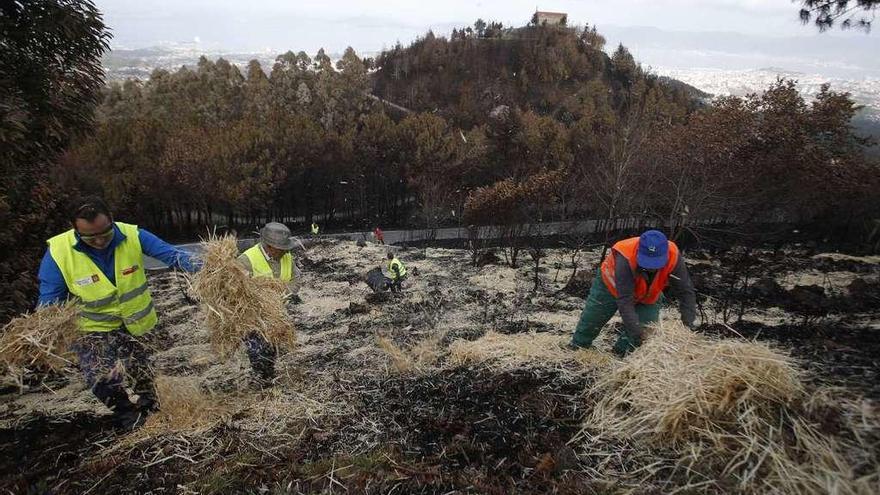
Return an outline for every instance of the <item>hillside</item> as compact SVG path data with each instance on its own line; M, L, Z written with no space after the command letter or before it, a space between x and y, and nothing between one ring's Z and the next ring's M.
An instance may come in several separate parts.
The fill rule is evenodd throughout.
M297 348L280 356L278 383L265 391L249 386L249 365L242 349L227 361L212 352L199 308L185 301L174 273L155 274L149 279L160 314L160 325L149 338L164 408L136 433L114 433L107 425L107 410L95 400L77 373L31 382L23 391L0 396L0 448L17 456L4 456L0 470L0 486L19 494L36 485L57 494L173 492L178 493L475 493L665 493L688 487L698 476L702 484L694 493L722 493L737 476L748 476L749 468L738 468L721 477L706 464L694 467L695 471L676 470L670 443L635 447L629 440L591 439L595 425L586 419L600 405L585 393L601 377L648 351L645 347L623 362L609 352L620 325L619 317L602 334L596 350L575 352L558 347L568 339L584 305L585 287L565 287L574 267L587 274L602 252L550 249L535 292L532 266L471 265L468 251L455 249L401 250L400 257L414 273L402 294L372 294L361 277L384 258L385 246L356 247L353 241L320 242L298 258L303 268L301 303L288 307L297 331ZM878 257L857 258L797 250L755 251L750 259L764 278L738 291L744 267L737 251L715 254L689 252L691 271L701 296L703 332L730 346L754 337L795 358L807 389L854 399L839 406L864 427L860 431L866 446L876 439L877 353ZM876 459L876 450L842 451L846 459ZM821 475L858 489L838 468ZM804 293L822 305L824 316L802 305ZM725 325L730 308L742 306L743 320ZM663 325L675 325L676 309L665 309ZM829 427L839 428L837 416L823 416ZM871 463L858 467L854 474L871 474ZM798 324L807 315L812 323L808 328ZM857 300L846 297L856 290L862 295Z
M646 92L656 88L668 102L692 109L694 91L679 84L672 84L643 72L629 52L621 45L610 58L603 50L605 40L596 30L551 26L531 26L507 29L491 24L481 35L470 29L454 30L449 38L439 37L430 32L407 47L399 45L377 56L374 89L376 95L417 111L436 112L465 129L484 122L490 111L498 105L527 109L568 122L576 119L585 105L593 107L607 105L617 108L626 100L626 92L641 84Z

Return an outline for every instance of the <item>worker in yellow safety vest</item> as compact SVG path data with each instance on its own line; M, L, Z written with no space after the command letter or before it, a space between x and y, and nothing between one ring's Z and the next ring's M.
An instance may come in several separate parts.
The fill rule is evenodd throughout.
M389 276L387 277L389 289L393 292L400 292L402 288L402 283L405 279L407 275L407 270L404 264L395 256L393 252L389 251L387 254L387 259L389 260L388 267Z
M242 253L238 258L238 262L254 277L273 277L288 283L292 296L297 293L299 274L291 251L295 244L290 231L283 223L269 222L261 229L259 242ZM275 377L275 360L278 350L257 332L250 332L244 339L246 350L253 369L255 384L260 387L271 386Z
M167 243L148 231L135 225L115 221L106 203L99 197L87 197L74 202L70 210L70 229L47 240L48 247L42 260L38 276L40 284L39 306L63 303L69 299L75 300L79 310L78 324L83 334L73 346L86 382L98 399L113 411L115 425L128 429L141 425L148 414L159 407L143 337L157 325L158 318L148 286L144 265L144 253L174 267L193 273L197 267L188 253ZM139 397L133 403L123 385L124 373L133 380L133 391Z
M320 231L319 227L314 221L311 225L311 235L316 238L319 234L319 230Z

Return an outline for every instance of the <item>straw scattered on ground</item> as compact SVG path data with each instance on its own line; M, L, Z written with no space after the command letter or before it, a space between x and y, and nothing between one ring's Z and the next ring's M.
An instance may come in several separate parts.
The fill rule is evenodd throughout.
M106 455L133 447L144 442L150 443L166 437L178 440L197 437L201 433L210 429L234 412L235 401L231 398L207 394L201 389L199 377L190 376L170 376L160 375L154 378L159 404L159 410L152 413L147 417L145 424L127 435L124 441L113 445L103 453Z
M295 332L286 312L285 301L288 287L286 283L271 277L251 277L236 259L239 253L236 240L233 236L212 237L203 243L203 268L191 278L191 288L200 302L205 326L209 329L212 348L222 356L228 356L240 347L243 337L252 332L258 332L269 342L282 349L291 349L295 343Z
M879 480L874 456L852 455L864 450L850 434L834 437L821 433L804 403L807 397L799 369L790 358L756 342L714 340L694 333L679 324L667 323L656 329L643 346L596 381L587 395L597 403L586 420L584 433L593 443L608 438L635 442L643 448L673 451L677 460L666 462L660 461L641 475L670 478L669 471L685 478L684 486L708 489L733 489L749 492L830 493L871 493Z
M418 373L426 371L439 360L443 353L441 342L447 332L439 332L422 340L408 348L402 348L386 337L377 336L376 342L379 347L388 357L393 368L399 373Z
M536 366L562 368L574 365L575 368L594 369L608 365L613 359L610 355L591 349L573 351L560 347L564 340L562 336L546 333L525 333L510 335L490 331L476 341L458 340L452 343L449 348L449 362L453 365L463 365L482 364L492 369L507 370L524 366Z
M59 372L75 363L75 354L70 348L80 335L77 322L78 310L72 302L64 305L54 305L42 307L36 311L14 318L0 330L0 361L8 373L19 380L23 374L29 371Z
M160 410L149 417L145 426L146 430L180 431L200 429L215 423L227 410L226 401L219 397L210 397L201 390L199 379L195 377L182 377L158 376L155 382L160 406Z

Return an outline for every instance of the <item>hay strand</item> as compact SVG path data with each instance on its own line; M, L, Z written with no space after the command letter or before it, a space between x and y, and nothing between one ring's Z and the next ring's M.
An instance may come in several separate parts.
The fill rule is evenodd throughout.
M201 429L211 425L221 418L226 411L222 404L226 402L208 396L201 390L198 378L194 377L157 376L155 380L156 389L160 406L159 411L149 416L144 431L153 434L160 432L175 432Z

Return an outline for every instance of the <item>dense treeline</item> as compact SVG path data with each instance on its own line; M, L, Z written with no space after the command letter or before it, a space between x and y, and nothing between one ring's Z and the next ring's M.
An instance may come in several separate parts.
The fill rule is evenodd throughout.
M157 69L146 83L131 81L109 87L98 113L99 124L94 135L73 148L63 159L60 174L72 186L100 191L123 212L164 231L175 225L191 232L194 226L207 224L250 225L267 216L288 221L298 214L310 221L316 212L350 214L370 199L370 215L393 216L406 199L404 187L386 157L395 152L396 142L383 142L393 124L367 95L369 88L366 66L350 49L334 67L322 50L312 59L303 53L281 55L268 75L253 61L245 74L221 58L215 62L202 58L195 69L183 68L173 74Z
M599 49L605 41L594 30L533 27L506 31L488 55L477 41L501 29L495 24L484 30L447 39L428 36L413 43L406 54L431 49L436 59L414 55L416 72L401 82L417 89L427 79L449 87L452 100L445 101L439 89L436 103L444 108L465 108L472 118L459 118L454 111L425 111L403 115L370 95L388 73L396 71L397 58L410 59L398 49L380 56L371 78L372 60L361 60L350 48L334 66L322 51L312 59L303 52L282 54L267 75L254 61L244 74L224 60L201 60L197 66L170 73L158 69L147 82L130 81L107 88L95 135L77 145L64 158L58 174L70 188L103 192L122 212L163 232L177 228L192 234L194 226L221 224L242 228L270 218L291 222L311 221L317 213L326 222L436 225L460 217L469 191L511 177L518 180L543 169L569 169L575 162L586 164L600 161L614 139L630 139L617 131L629 125L640 140L646 125L683 123L696 104L684 93L641 71L627 50L621 47L610 58ZM496 72L453 73L450 79L434 78L429 66L489 66L492 55L505 71L533 71L533 83L516 82L522 90L498 99L477 98L490 103L471 110L454 102L474 96L456 88L483 86L486 80L505 78ZM531 42L559 48L555 56L547 59L547 51ZM569 217L575 205L566 205L558 216ZM563 194L572 199L578 188L573 183Z
M606 56L602 37L594 29L541 26L514 29L478 22L474 27L454 31L449 40L430 33L407 48L395 47L373 60L362 60L350 48L334 66L322 50L313 59L303 52L282 54L267 74L253 61L245 73L222 59L170 73L158 69L147 82L130 81L107 88L96 132L65 155L59 174L71 189L98 189L129 217L165 232L175 229L190 234L205 224L248 229L270 218L291 223L318 221L365 228L373 224L435 227L443 224L509 222L516 225L538 221L599 218L612 227L624 219L666 224L678 231L706 223L820 222L821 235L870 233L877 210L877 167L864 158L865 143L849 127L856 108L849 97L825 88L812 103L805 102L792 81L778 81L763 94L744 98L722 98L710 106L698 102L682 88L645 72L622 45ZM383 104L373 93L412 110L407 113Z

